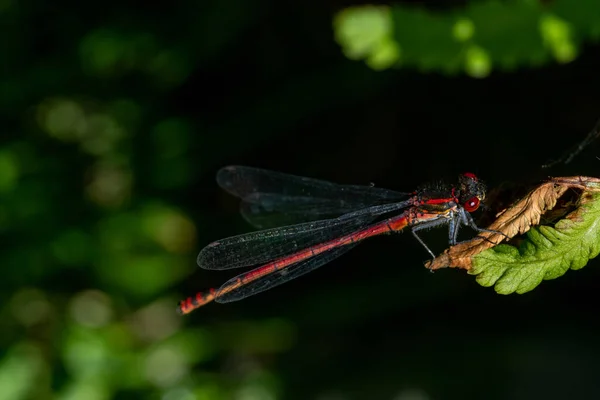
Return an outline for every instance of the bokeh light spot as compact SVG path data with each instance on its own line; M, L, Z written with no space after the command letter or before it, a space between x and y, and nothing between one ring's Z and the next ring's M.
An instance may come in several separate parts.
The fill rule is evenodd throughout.
M487 52L483 49L479 47L473 45L468 48L466 52L465 61L465 69L467 74L475 78L483 78L489 75L491 71L492 66L490 58Z
M3 354L3 358L0 362L0 387L2 399L26 399L31 398L31 392L35 390L36 386L31 384L39 379L44 369L47 369L42 357L42 353L38 346L25 342L21 342L9 348L7 352Z
M111 372L111 367L112 359L115 355L110 350L106 343L107 337L103 337L102 332L98 330L90 330L81 326L71 325L62 348L65 366L68 372L74 379L79 380L93 379L100 380L105 379Z
M192 221L187 217L179 212L163 207L149 207L144 213L143 221L146 232L149 236L166 250L172 253L186 253L192 250L196 241L196 228Z
M467 41L473 37L475 33L475 26L472 20L468 18L459 18L453 26L452 33L455 39L461 42Z
M111 162L99 162L90 170L90 182L86 188L87 194L92 201L101 206L108 207L120 207L130 196L131 192L132 178L131 173L124 165Z
M87 117L87 128L84 136L81 141L82 150L94 155L100 155L111 152L113 151L116 143L125 136L125 131L117 122L114 118L107 114L101 113L92 114Z
M70 306L70 311L74 320L85 327L94 328L98 328L104 326L111 320L113 312L111 305L110 299L105 293L95 290L89 290L77 294L72 300Z
M182 321L174 311L174 306L172 301L167 301L163 300L151 304L133 314L129 322L132 330L141 339L148 342L153 342L165 339L176 332L180 328Z
M49 99L41 103L37 110L37 119L40 126L50 135L60 140L67 141L73 141L80 138L87 128L86 123L85 114L81 106L73 100L56 98L58 99Z
M399 45L393 38L389 37L382 40L367 59L367 65L377 71L387 69L398 63L401 54L401 50Z
M394 46L389 46L389 41L393 39L392 35L393 31L393 25L390 8L387 6L378 6L370 5L366 6L349 7L339 12L335 17L333 22L336 39L342 48L344 53L348 58L356 60L372 56L374 52L383 51L384 55L379 56L380 59L385 59L387 64L391 65L394 55L399 55L399 51L395 54ZM374 65L382 65L380 63L376 61ZM386 40L388 43L387 47L385 44Z
M51 306L42 290L31 288L19 290L11 300L10 304L12 312L16 320L25 326L32 326L45 320L49 317L51 310Z
M576 58L577 54L577 50L575 46L572 42L568 41L563 41L565 42L558 43L553 47L555 57L558 61L562 63L566 63L572 61Z
M16 157L12 153L8 151L0 151L0 191L5 193L13 190L17 183L20 173L19 168Z
M111 397L108 387L101 382L96 382L92 380L87 381L75 381L66 386L57 400L109 400Z
M151 351L146 360L145 365L145 372L147 379L155 385L161 387L166 387L171 386L180 381L188 370L185 364L185 359L178 349L168 345L161 345Z
M575 59L577 54L577 49L572 39L572 30L570 26L567 22L552 14L545 14L540 19L539 29L545 45L549 47L555 59L561 63L566 63Z

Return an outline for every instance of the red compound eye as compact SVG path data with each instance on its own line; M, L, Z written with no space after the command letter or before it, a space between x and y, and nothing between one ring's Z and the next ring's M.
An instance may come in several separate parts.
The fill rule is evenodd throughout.
M464 176L471 179L475 181L478 181L478 179L475 174L468 172L464 173L463 176Z
M480 200L478 197L474 196L468 200L463 204L463 208L468 212L473 212L477 210L479 208L480 204Z

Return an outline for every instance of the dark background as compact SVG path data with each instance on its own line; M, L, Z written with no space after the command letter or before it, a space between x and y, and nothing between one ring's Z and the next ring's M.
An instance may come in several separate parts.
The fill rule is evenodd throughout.
M597 142L571 163L544 170L540 166L581 140L600 116L600 27L600 11L595 2L577 2L576 19L565 1L532 2L403 2L392 5L397 41L405 50L401 64L380 71L344 56L331 24L338 10L362 3L333 1L285 4L271 0L179 3L167 4L6 2L0 7L2 74L0 78L0 239L1 253L0 397L4 399L340 399L477 399L592 398L599 395L597 320L598 273L594 265L542 284L529 294L500 296L462 271L444 270L431 274L422 266L428 255L408 234L372 239L318 271L242 302L210 305L184 318L175 315L176 300L229 280L238 271L206 271L195 268L196 253L209 242L251 230L237 213L237 200L220 190L213 179L217 169L228 164L248 165L343 183L370 184L408 192L430 180L453 179L463 171L475 172L491 187L505 183L536 183L549 177L576 174L598 176ZM479 78L465 71L460 47L447 62L429 35L437 17L446 21L475 14L474 42L490 53L491 72ZM573 61L557 60L540 33L538 22L549 14L567 22ZM447 234L442 228L423 235L436 253L445 249ZM520 23L525 7L534 24ZM410 13L427 16L415 25ZM540 40L524 40L532 31Z

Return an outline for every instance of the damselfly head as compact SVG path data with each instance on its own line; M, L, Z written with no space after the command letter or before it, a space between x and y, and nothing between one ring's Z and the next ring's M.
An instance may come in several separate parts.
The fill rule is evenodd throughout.
M473 173L463 173L459 178L459 186L460 190L459 195L459 201L466 211L472 212L478 209L481 201L485 200L486 187Z

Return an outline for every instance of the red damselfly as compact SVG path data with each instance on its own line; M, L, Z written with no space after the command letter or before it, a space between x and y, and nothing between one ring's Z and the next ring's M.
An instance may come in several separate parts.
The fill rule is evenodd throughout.
M201 292L180 302L178 309L184 315L212 301L223 303L239 300L289 281L307 273L340 256L366 238L409 229L434 259L434 254L417 234L420 230L448 224L450 245L456 244L459 227L466 225L478 232L488 231L477 226L470 213L478 209L485 196L485 186L473 173L460 175L456 185L439 183L425 186L412 193L403 193L371 186L343 185L255 168L230 165L217 172L217 182L223 189L242 199L241 210L243 217L254 226L263 230L231 237L211 243L199 253L197 260L200 267L211 270L222 270L260 265L249 272L234 277L219 288Z

